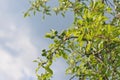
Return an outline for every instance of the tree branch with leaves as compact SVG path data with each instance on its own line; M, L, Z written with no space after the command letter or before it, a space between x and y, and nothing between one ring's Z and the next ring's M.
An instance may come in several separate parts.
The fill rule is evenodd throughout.
M46 4L51 0L34 0L30 2L31 6L25 14L24 16L30 16L30 15L32 11L35 16L36 12L41 12L43 13L43 17L44 19L46 15L52 15L52 12L55 12L57 16L58 15L60 14L64 17L65 17L65 13L70 10L74 15L74 20L72 24L72 28L71 26L67 29L58 34L58 31L52 29L50 33L46 33L46 38L50 38L54 41L50 46L48 50L44 49L42 52L42 55L44 59L39 58L34 61L38 63L38 67L36 69L36 75L38 79L39 80L50 80L54 73L52 69L50 68L54 60L60 58L58 57L63 57L68 65L68 68L66 69L66 73L71 75L71 76L70 80L76 78L80 80L87 80L85 79L94 80L119 80L120 78L120 20L119 16L120 10L120 0L113 0L113 4L110 0L58 0L59 4L58 6L54 7L52 7ZM43 68L46 72L39 74L39 70ZM110 20L108 15L107 17L106 14L110 15L114 18Z

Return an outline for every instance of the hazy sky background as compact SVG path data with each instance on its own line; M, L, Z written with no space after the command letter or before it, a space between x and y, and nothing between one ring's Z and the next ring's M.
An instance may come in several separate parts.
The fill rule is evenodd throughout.
M46 17L46 20L42 21L41 17L43 16L39 15L33 16L27 18L23 18L23 12L25 12L29 7L30 6L28 0L1 0L0 3L0 80L36 80L35 75L35 69L37 66L37 64L32 62L32 61L38 57L40 53L43 48L48 48L48 46L50 43L49 39L45 39L44 36L47 31L48 33L51 28L61 31L61 30L70 26L73 19L73 17L71 13L67 13L67 14L66 18L62 18L61 16L55 16L55 15L51 17ZM64 74L65 69L67 66L64 60L60 59L54 63L52 67L54 70L54 74L55 74L52 80L67 80L68 77L65 77L65 72ZM58 3L54 2L57 0L53 0L50 4L51 5L55 5Z

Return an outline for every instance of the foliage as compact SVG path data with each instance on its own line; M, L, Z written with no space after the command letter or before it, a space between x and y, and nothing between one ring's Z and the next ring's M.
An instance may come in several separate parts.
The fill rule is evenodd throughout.
M52 12L55 12L57 14L61 14L64 16L67 11L70 10L72 11L74 15L74 19L73 26L68 29L63 31L59 33L55 30L52 29L50 33L46 33L46 38L50 38L55 42L51 44L50 43L49 50L44 49L42 52L42 56L44 57L44 60L38 59L34 61L38 63L38 67L36 69L36 74L38 78L38 80L50 80L53 74L53 72L51 68L50 67L55 59L62 57L65 59L69 66L66 70L66 73L71 75L71 76L70 80L74 79L75 77L79 79L80 80L87 80L85 79L94 80L119 80L120 78L120 14L119 16L120 8L120 0L113 0L114 4L111 3L110 0L58 0L59 4L59 5L55 7L50 7L47 3L51 0L35 0L31 2L31 6L29 10L25 13L25 17L26 16L30 15L30 12L33 11L34 15L38 10L38 12L42 12L44 14L43 16L47 15L51 15ZM39 74L39 71L42 67L45 71L44 73ZM104 16L107 14L113 16L113 19L109 20L108 16Z

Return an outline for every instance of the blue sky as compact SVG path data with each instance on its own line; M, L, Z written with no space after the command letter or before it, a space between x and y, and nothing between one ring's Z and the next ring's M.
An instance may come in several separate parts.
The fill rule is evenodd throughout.
M67 13L66 19L60 16L54 16L56 15L49 17L48 15L44 21L40 18L43 17L39 14L35 15L37 16L32 16L27 18L23 18L23 12L25 12L29 7L30 6L28 0L1 0L0 3L0 80L36 80L35 75L35 68L37 67L36 63L31 62L40 55L41 50L44 48L48 48L48 46L50 43L49 39L45 39L44 36L46 32L50 32L48 31L52 28L60 31L70 26L73 19L73 17L71 13ZM51 79L54 80L67 80L68 77L66 77L64 71L67 66L64 60L62 59L60 59L53 64L52 67L54 70L54 77ZM54 0L49 4L53 4L55 3L54 1L56 0Z

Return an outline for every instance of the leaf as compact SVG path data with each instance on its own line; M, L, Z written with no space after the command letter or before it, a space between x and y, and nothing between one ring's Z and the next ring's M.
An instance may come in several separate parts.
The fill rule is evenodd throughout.
M36 71L37 74L38 72L42 65L43 64L39 62L38 65L38 66L35 71Z
M55 36L51 33L46 33L45 37L48 38L54 39Z
M65 13L61 13L62 16L65 17Z
M43 51L42 56L46 56L46 52L44 52Z
M98 43L98 49L103 49L104 45L103 46L104 41L100 41L102 42Z
M86 46L86 52L90 52L89 51L91 47L91 42L89 40Z
M25 14L24 12L24 17L30 16L30 15L27 11Z
M33 62L38 62L38 60L33 60Z
M107 31L110 35L111 31L111 26L109 24L107 27Z
M51 74L52 76L53 72L48 66L47 66L46 65L45 70Z
M51 33L46 33L45 37L47 38L51 38Z
M42 52L42 56L46 56L46 52L47 53L45 49L43 49Z
M68 55L67 54L63 52L62 55L62 56L64 59L68 59Z

